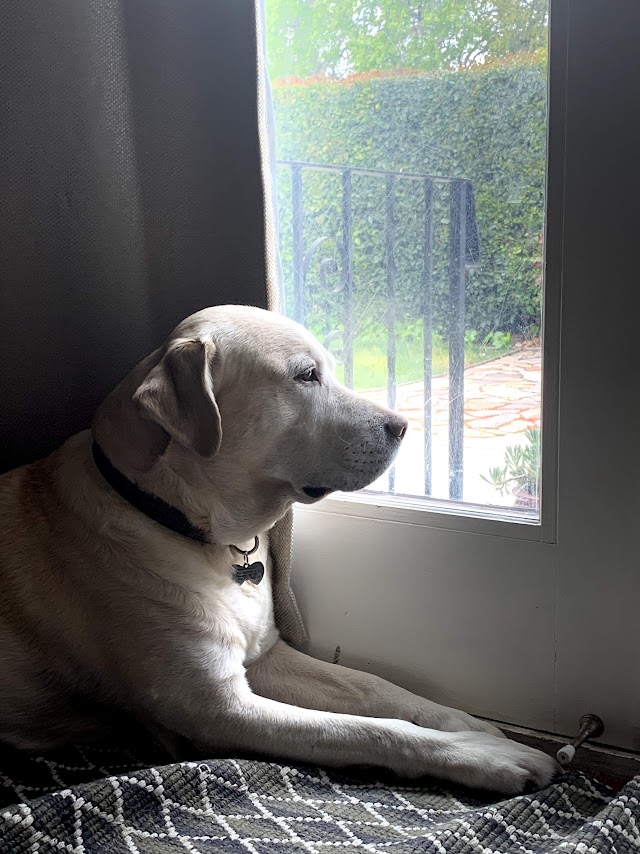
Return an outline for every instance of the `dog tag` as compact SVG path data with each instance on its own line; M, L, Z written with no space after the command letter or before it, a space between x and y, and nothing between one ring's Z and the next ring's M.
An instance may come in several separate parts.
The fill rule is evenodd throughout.
M249 581L256 585L260 583L264 575L264 566L262 562L247 563L243 565L233 565L233 578L239 585L246 581Z

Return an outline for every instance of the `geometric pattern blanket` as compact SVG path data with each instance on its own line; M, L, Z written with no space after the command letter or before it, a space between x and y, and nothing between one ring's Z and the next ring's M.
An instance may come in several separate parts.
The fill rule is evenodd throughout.
M503 800L433 782L407 786L395 780L245 759L227 759L159 765L147 764L144 757L89 748L76 748L62 756L35 757L19 764L10 756L0 763L0 793L6 805L0 807L0 853L7 854L209 854L213 852L251 852L255 854L285 854L290 851L326 854L334 850L357 849L369 852L425 852L460 854L538 854L556 852L631 854L640 852L640 776L616 793L576 772L566 774L544 790Z

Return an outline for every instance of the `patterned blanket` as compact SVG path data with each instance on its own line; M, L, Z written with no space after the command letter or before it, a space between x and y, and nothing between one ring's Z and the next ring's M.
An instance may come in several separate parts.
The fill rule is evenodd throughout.
M393 781L243 759L231 759L153 766L153 757L77 747L73 753L34 758L19 764L10 756L1 756L0 795L8 805L0 808L0 853L5 854L163 854L229 852L268 854L292 850L321 853L329 850L356 848L369 852L422 852L487 854L565 852L626 854L640 851L640 777L616 793L578 773L570 773L542 791L498 802L469 791L430 784L406 786Z

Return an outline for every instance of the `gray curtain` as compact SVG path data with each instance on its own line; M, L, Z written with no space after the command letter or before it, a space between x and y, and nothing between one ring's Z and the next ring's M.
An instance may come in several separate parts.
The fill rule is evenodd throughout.
M258 93L256 15L253 0L3 0L0 10L0 471L41 456L88 422L97 403L133 364L154 348L180 319L205 305L236 302L267 306L264 199L258 117L268 106Z
M273 202L273 140L269 133L270 98L263 60L263 5L252 0L3 0L0 8L0 472L44 455L73 433L89 425L95 406L131 367L157 346L180 319L204 306L231 302L276 307L278 302L278 265ZM292 517L289 513L272 531L274 608L282 637L301 646L307 638L290 584Z

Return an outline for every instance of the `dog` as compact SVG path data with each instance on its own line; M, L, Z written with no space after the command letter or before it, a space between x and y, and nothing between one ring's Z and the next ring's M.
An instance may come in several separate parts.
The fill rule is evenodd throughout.
M180 324L162 346L132 370L99 407L91 429L77 434L47 458L0 477L0 740L22 749L40 751L94 736L104 725L104 710L125 713L170 738L184 739L202 754L257 753L274 758L333 766L379 766L410 778L430 775L461 784L510 794L550 782L556 763L543 753L509 740L490 724L418 697L377 677L313 659L282 642L274 620L268 531L297 502L310 505L332 491L355 491L373 482L391 464L408 426L405 417L357 396L333 378L333 359L303 327L275 313L249 307L227 306L203 309Z

